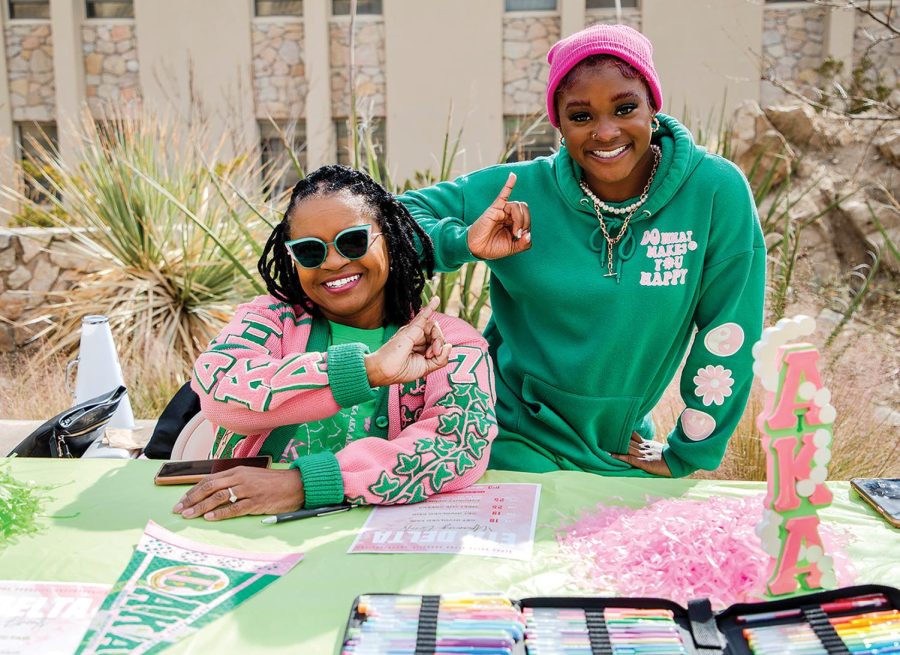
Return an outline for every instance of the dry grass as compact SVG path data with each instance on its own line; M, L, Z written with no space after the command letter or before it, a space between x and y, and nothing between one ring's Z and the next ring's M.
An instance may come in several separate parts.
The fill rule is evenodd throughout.
M0 419L47 419L71 406L74 399L66 387L65 377L67 360L61 357L52 357L41 361L21 355L10 355L0 359ZM130 360L123 363L123 373L134 415L138 418L157 418L169 400L184 381L163 358Z

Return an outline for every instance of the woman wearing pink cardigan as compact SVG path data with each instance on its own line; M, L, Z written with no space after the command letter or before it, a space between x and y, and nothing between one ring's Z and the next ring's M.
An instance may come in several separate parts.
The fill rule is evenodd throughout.
M436 298L422 309L421 292L434 263L430 241L401 204L364 173L340 166L326 166L297 183L283 220L273 229L258 265L269 294L242 306L196 362L192 387L200 396L202 412L217 428L212 457L231 457L268 454L277 462L291 463L288 469L237 468L208 476L185 495L173 510L187 518L223 519L248 514L269 514L336 504L389 504L419 502L436 493L461 489L475 482L485 470L496 428L492 366L483 337L464 321L434 312Z

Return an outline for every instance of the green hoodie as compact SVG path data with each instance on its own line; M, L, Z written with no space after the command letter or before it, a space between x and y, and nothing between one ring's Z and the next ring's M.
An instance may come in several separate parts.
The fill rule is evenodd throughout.
M466 229L493 202L512 170L518 178L510 200L528 202L531 218L532 248L514 256L490 261L492 318L484 331L496 364L498 435L492 447L490 467L525 471L580 470L609 475L640 476L646 473L611 457L610 453L626 454L632 430L651 440L655 430L650 414L677 370L693 340L679 386L685 406L662 453L674 477L717 467L746 405L752 380L752 346L761 335L766 251L750 188L736 165L695 145L689 131L674 119L660 114L661 129L653 136L663 154L646 203L633 216L626 235L613 251L617 277L607 277L606 247L594 210L578 185L582 172L564 147L556 155L527 162L495 166L399 197L434 241L438 270L450 271L476 259L467 248ZM622 217L603 216L612 234L618 233Z

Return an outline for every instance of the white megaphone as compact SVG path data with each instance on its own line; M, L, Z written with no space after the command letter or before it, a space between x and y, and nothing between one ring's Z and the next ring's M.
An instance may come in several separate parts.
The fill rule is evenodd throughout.
M77 365L74 403L78 404L109 392L124 384L123 375L107 317L99 314L83 317L82 323L78 358L68 364L66 380L69 380L72 367ZM108 428L128 430L135 430L136 426L128 395L126 394L107 425ZM131 457L131 453L125 449L105 447L101 437L84 453L83 457L99 457L126 458Z

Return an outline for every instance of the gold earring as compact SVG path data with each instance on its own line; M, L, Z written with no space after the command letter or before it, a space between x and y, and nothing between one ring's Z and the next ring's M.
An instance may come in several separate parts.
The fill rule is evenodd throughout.
M654 115L651 121L651 130L654 134L655 133L660 129L660 123L659 119L655 116Z
M560 146L564 146L566 145L565 140L566 139L562 136L559 137L559 142Z

